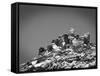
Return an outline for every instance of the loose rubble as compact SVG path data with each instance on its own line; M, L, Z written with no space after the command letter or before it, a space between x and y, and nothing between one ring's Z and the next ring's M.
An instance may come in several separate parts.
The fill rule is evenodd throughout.
M26 63L24 63L20 64L20 72L29 72L42 71L55 70L66 69L83 68L88 68L95 67L96 65L96 44L90 42L90 34L88 33L86 33L82 36L79 35L75 33L73 28L72 27L68 34L63 34L63 35L58 37L58 38L51 41L51 45L48 45L47 48L41 47L39 49L38 57L35 58L31 60Z

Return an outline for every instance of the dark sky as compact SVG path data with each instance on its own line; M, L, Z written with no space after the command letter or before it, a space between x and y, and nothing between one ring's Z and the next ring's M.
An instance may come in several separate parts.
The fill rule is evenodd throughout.
M44 46L45 47L49 44L51 40L57 38L58 35L62 35L64 33L68 32L69 28L71 27L75 28L76 32L80 34L87 33L85 32L90 32L91 36L91 41L94 42L95 42L96 36L96 9L89 8L85 8L67 7L60 7L44 6L28 5L20 5L20 10L19 15L20 13L19 24L20 28L19 32L20 36L19 38L20 42L19 41L20 49L20 63L26 62L33 58L33 57L37 56L38 50L40 46Z

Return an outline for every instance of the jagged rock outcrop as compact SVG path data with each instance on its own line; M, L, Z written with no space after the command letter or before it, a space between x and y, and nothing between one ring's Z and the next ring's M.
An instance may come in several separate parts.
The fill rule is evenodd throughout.
M55 70L66 69L81 68L86 68L95 67L96 65L96 44L90 42L90 35L91 34L87 33L82 36L81 36L77 34L75 34L74 29L71 29L69 33L68 34L64 34L61 36L60 36L56 39L52 40L51 45L47 45L47 48L40 47L38 55L38 57L31 60L26 63L20 64L20 71L23 72L32 71L30 72L38 71L42 71Z

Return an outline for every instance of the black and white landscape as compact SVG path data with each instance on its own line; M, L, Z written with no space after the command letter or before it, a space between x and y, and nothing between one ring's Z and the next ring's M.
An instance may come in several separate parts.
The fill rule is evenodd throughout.
M23 4L21 5L20 3L19 8L19 53L19 59L18 57L19 71L22 72L33 72L48 71L67 70L77 69L96 68L97 66L97 20L97 9L93 7L92 9L92 7L70 6L63 6L65 7L58 5L59 6L51 5L47 5L27 4L28 5Z

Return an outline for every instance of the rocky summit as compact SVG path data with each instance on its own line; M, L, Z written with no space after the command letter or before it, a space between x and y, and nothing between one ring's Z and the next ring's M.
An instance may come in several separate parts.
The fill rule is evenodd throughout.
M96 44L91 42L90 39L90 34L89 32L84 34L84 35L81 36L81 35L75 33L74 29L72 27L69 32L66 34L64 34L60 36L59 35L57 39L52 40L50 45L46 45L48 46L46 48L42 47L39 48L38 56L32 59L26 63L24 63L20 64L20 72L34 72L39 71L60 70L74 69L77 68L91 68L96 66Z

